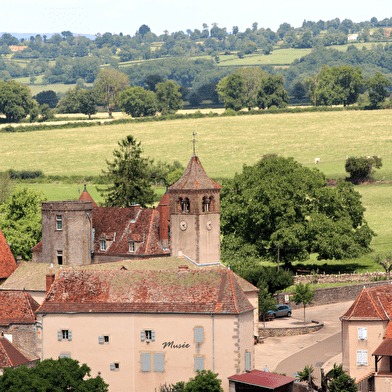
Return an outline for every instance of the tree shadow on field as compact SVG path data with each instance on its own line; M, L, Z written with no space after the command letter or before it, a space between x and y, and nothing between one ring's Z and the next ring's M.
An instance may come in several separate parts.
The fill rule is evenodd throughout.
M294 273L303 274L317 272L320 274L342 274L347 273L345 274L353 273L360 269L364 266L357 263L351 263L343 262L340 264L331 264L325 263L321 265L319 264L314 264L308 263L304 264L300 263L294 265Z

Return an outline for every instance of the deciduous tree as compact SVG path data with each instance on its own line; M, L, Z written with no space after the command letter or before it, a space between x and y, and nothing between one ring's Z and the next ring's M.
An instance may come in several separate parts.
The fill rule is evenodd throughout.
M298 304L302 304L304 311L304 321L303 321L305 324L305 309L307 305L311 304L314 296L314 292L315 291L310 288L310 284L309 282L304 285L301 281L294 287L293 296L293 300L298 306Z
M268 77L261 80L261 84L260 88L257 93L257 106L262 109L266 108L270 108L272 106L276 106L280 108L286 107L289 101L289 97L287 91L283 89L284 81L283 76L279 75L275 76L269 75Z
M184 392L223 392L221 385L222 380L218 379L218 374L214 373L210 370L203 370L197 374L194 378L189 379L184 388Z
M372 108L376 108L381 106L387 96L388 96L387 87L390 87L392 85L391 81L379 72L376 72L374 76L370 77L365 80L365 85L368 91L369 96L369 100Z
M119 98L119 107L123 110L129 115L133 117L139 117L150 116L155 114L157 110L157 103L155 93L151 91L146 90L141 87L128 87L120 93Z
M25 188L18 188L0 207L0 227L8 243L11 243L10 247L14 257L21 256L23 260L30 260L32 255L31 248L37 244L42 239L41 212L41 202L46 200L42 192L40 192Z
M245 103L246 95L246 90L245 81L242 75L234 73L222 79L221 79L217 86L218 93L223 100L225 109L232 109L236 111L240 110L244 107Z
M38 103L40 105L47 104L50 108L54 108L58 105L59 100L56 93L52 90L47 90L41 92L34 96L33 97Z
M351 157L347 158L345 166L345 170L351 175L348 180L354 183L359 183L371 180L372 176L375 172L374 167L378 169L382 167L382 158L375 156L364 156L362 157Z
M156 90L157 106L159 111L163 114L167 114L174 113L178 110L182 109L183 105L183 102L181 98L181 94L179 91L180 86L176 85L173 81L169 80L162 83L158 83L156 86Z
M95 83L95 87L99 97L103 102L107 109L109 117L112 117L112 113L119 103L119 94L125 87L129 85L128 76L121 72L112 68L101 69L98 75Z
M129 207L133 203L137 203L144 207L152 203L154 194L151 185L149 166L152 162L147 158L142 157L142 153L141 142L137 142L133 135L129 135L118 143L119 148L113 151L113 161L106 160L107 166L107 170L103 172L102 177L111 184L105 188L99 188L98 190L105 200L105 205L109 207Z

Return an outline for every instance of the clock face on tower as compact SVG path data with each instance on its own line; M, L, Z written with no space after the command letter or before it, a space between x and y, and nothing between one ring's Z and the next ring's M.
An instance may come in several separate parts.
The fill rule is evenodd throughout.
M212 228L212 224L211 220L208 220L206 224L206 226L207 230L211 230Z
M181 221L180 222L180 228L183 232L184 231L187 229L187 222L183 220Z

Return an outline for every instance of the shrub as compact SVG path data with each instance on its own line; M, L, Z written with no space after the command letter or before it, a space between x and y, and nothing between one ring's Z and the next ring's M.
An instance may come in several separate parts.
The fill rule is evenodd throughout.
M365 182L363 181L371 180L374 173L373 167L380 168L382 167L382 162L380 157L374 156L370 156L364 157L365 156L357 158L358 157L350 157L346 160L345 169L351 176L346 180L356 183Z

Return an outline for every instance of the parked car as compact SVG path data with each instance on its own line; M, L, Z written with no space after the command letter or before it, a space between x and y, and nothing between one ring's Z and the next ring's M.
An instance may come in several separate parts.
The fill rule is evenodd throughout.
M272 315L273 318L280 317L285 317L283 316L291 317L292 312L290 306L286 305L278 305L276 309L274 310L270 310L268 313Z

